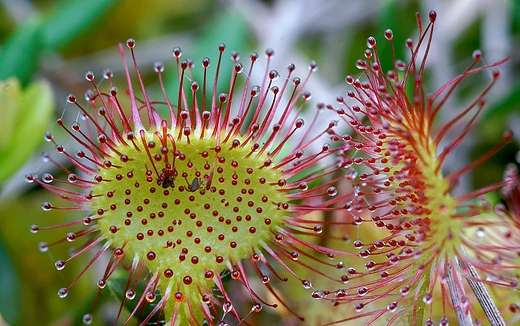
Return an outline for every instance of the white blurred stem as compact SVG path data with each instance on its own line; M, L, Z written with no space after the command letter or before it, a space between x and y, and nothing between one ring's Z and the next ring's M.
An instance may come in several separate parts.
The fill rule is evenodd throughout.
M462 269L467 270L467 274L466 279L468 283L480 304L488 320L492 326L507 326L501 314L489 292L483 283L484 282L479 281L480 279L479 275L475 267L468 263L462 260L459 260L458 263Z
M455 311L459 325L464 326L474 326L470 313L465 313L463 305L463 298L467 298L462 285L462 279L460 274L457 269L452 266L448 260L445 265L445 270L447 278L447 282L451 298Z
M25 0L0 0L0 4L3 5L3 9L7 11L8 17L14 21L17 25L21 25L25 22L32 16L36 14L36 11L31 1Z

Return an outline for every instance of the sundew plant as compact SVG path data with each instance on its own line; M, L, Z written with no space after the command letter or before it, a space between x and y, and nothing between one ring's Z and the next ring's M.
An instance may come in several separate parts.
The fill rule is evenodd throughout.
M312 281L299 277L288 262L305 267L318 276L332 279L325 270L337 268L327 261L337 255L353 255L301 239L302 234L320 237L323 228L310 213L338 210L336 203L346 201L350 193L340 194L335 186L343 177L333 157L341 150L342 139L334 132L336 121L323 123L317 118L324 105L318 105L315 118L306 126L299 113L312 95L303 88L317 64L311 63L306 78L293 77L295 66L289 65L283 79L267 65L261 84L255 84L250 77L259 56L254 52L249 58L249 67L244 68L235 52L230 55L234 63L228 92L217 94L222 56L226 45L220 44L215 77L206 76L211 59L203 59L204 78L200 84L192 79L193 61L181 60L181 48L173 49L180 85L176 100L170 100L163 85L164 97L160 102L149 98L140 76L134 51L136 41L129 39L126 44L130 51L137 82L134 86L123 44L119 47L125 67L131 106L129 111L120 105L118 90L112 83L112 72L108 70L103 75L109 85L107 90L100 90L91 71L85 75L93 90L86 92L86 107L72 94L66 98L77 119L67 123L61 117L57 122L74 140L75 149L62 145L49 132L44 137L76 167L74 171L62 165L49 154L44 154L44 160L58 166L65 175L65 179L56 178L49 173L26 175L27 181L37 183L70 204L62 205L45 202L42 207L44 211L65 210L86 211L83 218L60 225L31 227L33 233L48 229L67 228L65 237L53 243L40 243L40 250L44 252L62 242L84 242L69 258L57 260L54 267L61 271L78 256L93 250L93 257L78 278L57 292L64 299L81 275L106 252L111 255L103 276L97 283L100 292L111 282L111 277L119 265L129 264L128 279L124 287L118 319L126 302L135 302L126 323L134 317L142 324L160 321L171 325L194 324L225 325L228 314L241 323L249 323L240 316L263 310L263 306L287 305L270 286L271 277L286 282L288 277L297 278L306 289L313 289ZM222 278L228 275L244 286L251 302L250 312L238 312ZM273 304L261 297L250 280L260 281L276 300ZM165 66L158 61L154 66L160 82ZM88 324L94 318L89 311L82 319ZM268 63L275 53L270 49L264 54ZM164 106L169 114L162 116L156 108ZM240 77L245 77L242 87L238 85ZM139 290L139 282L144 282L144 289ZM310 149L318 141L321 145Z
M498 67L508 60L478 66L483 54L477 50L473 53L473 63L463 72L431 94L424 89L425 66L434 33L437 14L433 10L429 15L429 23L424 27L418 14L419 39L406 41L410 59L406 62L393 57L393 67L382 67L375 37L368 37L364 60L357 60L356 65L362 72L361 76L348 75L345 80L351 87L344 96L338 97L338 112L354 131L351 136L343 137L345 151L341 165L347 169L346 177L352 184L354 198L345 205L345 209L359 229L353 245L365 262L360 269L357 262L348 267L349 285L336 291L322 291L323 296L338 305L349 304L356 312L346 315L341 322L361 318L368 324L385 324L404 323L412 325L447 325L454 322L464 325L478 325L489 321L493 325L506 325L502 314L516 313L519 271L518 217L508 216L502 204L493 205L485 195L505 187L508 198L515 197L514 186L517 182L513 172L502 181L462 194L452 194L461 177L494 155L513 138L512 131L505 131L502 141L479 158L457 171L445 174L443 170L447 157L468 137L486 103L485 96L499 77ZM440 111L448 109L446 103L464 79L483 72L490 73L490 80L465 107L459 109L454 117L439 127L434 121ZM385 30L384 37L394 53L392 30ZM444 141L448 134L454 132L453 140ZM337 291L344 291L342 298L337 299Z
M35 222L30 231L37 234L59 229L63 236L51 242L40 242L39 251L48 252L68 242L75 245L69 256L55 260L55 268L62 273L85 256L88 262L74 279L55 291L63 299L76 290L75 285L89 269L102 268L101 277L91 285L98 288L91 307L84 310L83 322L90 325L96 318L96 307L105 293L111 290L117 299L114 324L167 325L256 325L260 314L282 310L290 323L446 325L505 324L518 318L518 287L519 269L518 174L511 167L503 180L462 194L453 193L461 178L493 156L514 137L512 131L505 131L502 141L462 169L446 173L446 160L471 134L486 103L485 96L500 76L499 69L508 59L482 65L483 53L474 51L472 65L437 90L426 90L427 62L438 14L431 10L426 24L417 13L419 37L405 41L408 59L397 59L392 30L384 31L384 41L390 45L391 53L379 53L375 36L367 38L365 59L355 62L359 72L347 76L348 91L335 99L318 99L319 104L310 106L311 92L306 85L318 66L312 61L306 71L290 63L285 71L272 70L273 49L241 59L237 52L227 53L223 43L199 63L184 58L181 48L173 48L173 63L156 62L153 68L160 86L160 96L148 91L139 64L139 44L132 38L119 46L126 84L116 85L113 71L106 69L101 79L89 70L85 75L89 88L84 97L68 94L64 111L57 123L66 139L47 132L44 137L56 150L43 155L44 166L25 176L27 182L39 185L57 197L41 206L50 215L57 211L79 211L82 217L62 223ZM489 80L463 108L449 108L449 100L464 80L477 74L490 74ZM313 320L305 319L305 307L319 301L327 308ZM442 110L457 110L455 117L439 126L436 119ZM175 74L177 85L173 91L162 82L165 74ZM293 281L307 294L292 303ZM507 205L492 201L489 196L501 189ZM222 61L232 59L231 71L222 70ZM381 56L391 56L392 67L384 67ZM324 110L333 114L334 120L322 119Z

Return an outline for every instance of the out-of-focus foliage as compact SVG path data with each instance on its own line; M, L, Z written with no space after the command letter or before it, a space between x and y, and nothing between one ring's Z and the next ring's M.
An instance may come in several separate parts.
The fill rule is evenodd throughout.
M40 144L42 139L41 134L44 132L52 112L54 104L54 95L50 86L47 82L35 82L31 84L24 90L22 90L19 81L13 77L4 82L0 81L0 115L2 119L3 126L0 130L0 182L6 179L14 173L34 151Z
M274 47L277 67L281 72L292 61L300 68L300 76L306 73L305 66L311 60L316 60L321 68L308 86L315 101L335 105L335 95L346 93L343 78L349 73L358 73L354 62L363 56L368 35L376 36L379 53L388 52L387 60L383 60L383 69L389 70L390 47L383 37L384 29L393 28L395 56L406 57L408 53L403 43L408 37L416 37L415 11L420 11L426 18L428 10L437 9L439 31L433 35L440 47L431 51L431 80L426 80L432 91L438 88L444 71L459 72L466 67L475 48L489 49L489 55L510 55L511 59L502 70L505 78L487 98L489 104L478 129L486 131L472 136L474 153L467 149L459 154L461 162L468 162L470 155L477 157L500 138L501 134L493 131L511 128L520 134L519 84L512 81L520 80L519 57L512 55L520 50L520 8L516 0L486 0L476 5L473 0L435 1L436 8L430 8L432 1L370 1L230 0L226 1L198 0L65 0L57 1L3 0L0 5L0 81L15 76L20 82L1 83L0 104L0 187L3 198L0 205L0 313L9 325L64 325L81 324L81 316L89 311L97 291L96 283L102 272L94 265L72 290L66 300L57 298L57 289L70 284L87 263L89 257L83 257L66 266L66 273L54 270L54 261L68 257L67 247L58 245L45 253L38 252L38 242L63 239L65 235L50 230L30 235L30 224L54 225L80 217L68 211L53 211L52 216L41 211L41 203L52 197L46 190L27 188L22 176L7 181L18 169L27 172L43 164L39 155L29 162L34 168L21 167L39 143L46 152L54 149L41 141L45 127L58 134L57 127L46 123L53 103L52 89L58 99L54 114L58 118L66 109L65 94L76 93L78 99L91 86L82 78L86 70L91 70L100 77L104 68L112 68L117 78L122 78L122 68L116 45L132 36L137 42L136 52L146 84L158 91L153 61L164 60L166 68L165 75L169 89L174 89L177 82L171 50L176 45L183 47L184 57L194 59L196 68L200 68L200 60L206 56L216 59L218 43L225 42L230 50L239 50L243 62L247 63L249 52L256 51L262 55L266 47ZM507 163L512 162L519 145L513 143L499 156L482 166L463 186L468 187L496 182ZM499 36L506 50L488 45L486 21L495 10L506 30ZM109 324L115 313L106 290L98 305L94 325ZM265 309L258 321L246 320L254 325L279 323L288 312L281 308L276 310ZM328 304L310 304L308 314L321 313L320 322L330 322L323 311L329 308ZM483 85L480 79L463 86L467 93L456 94L455 99L469 98L474 85ZM298 288L290 300L296 307L306 293ZM457 26L458 21L464 28L440 29L444 25ZM224 69L231 69L227 50ZM451 74L444 78L444 83L453 78ZM505 6L504 14L499 12L499 6ZM67 141L64 134L59 141Z

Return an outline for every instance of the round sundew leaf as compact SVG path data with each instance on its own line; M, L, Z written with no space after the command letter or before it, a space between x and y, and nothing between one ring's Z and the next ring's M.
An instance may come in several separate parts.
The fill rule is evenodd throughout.
M229 144L221 143L222 149L215 155L216 139L208 135L201 139L195 135L187 143L185 139L175 141L175 149L169 144L168 153L179 152L173 161L172 154L168 154L171 170L161 169L165 161L152 168L149 157L161 157L160 139L155 133L143 132L143 136L148 147L144 149L141 141L133 146L122 144L116 150L129 158L119 162L116 157L112 163L119 168L103 169L98 173L104 179L92 188L93 194L100 194L90 205L92 210L102 217L97 221L100 231L114 247L124 248L124 255L130 259L142 261L152 274L159 275L158 290L178 293L183 297L176 302L192 302L181 306L188 316L193 314L188 309L195 304L200 304L201 296L200 289L211 289L214 283L213 277L207 277L207 270L217 274L228 268L228 263L247 259L252 249L258 251L284 221L287 213L277 204L286 202L285 192L279 191L280 171L262 167L265 157L249 156L250 148L229 148ZM174 310L175 301L169 300L164 311L169 316ZM169 277L164 274L166 270L174 271ZM159 177L155 176L154 168L160 173Z
M172 100L172 111L177 111L171 122L155 112L155 101L144 102L148 117L134 103L130 119L115 99L117 95L111 90L110 95L115 101L104 102L106 94L97 90L92 99L93 115L81 106L77 106L92 123L75 120L70 127L63 120L58 122L85 150L57 144L56 151L64 155L84 174L76 175L55 161L51 161L68 175L61 183L48 173L37 178L31 173L26 178L50 190L89 215L67 226L82 224L86 226L84 235L96 234L87 250L102 242L103 246L98 253L114 250L105 278L120 278L111 269L124 259L123 265L130 269L124 287L114 292L120 297L122 306L129 301L136 302L129 314L146 323L147 316L137 310L146 305L146 298L153 301L156 288L161 292L163 300L156 308L162 310L166 322L202 324L204 318L222 321L231 318L241 321L244 309L233 302L236 296L234 284L228 296L228 281L242 284L249 293L249 300L244 298L242 304L252 301L251 312L260 312L263 304L273 307L279 306L278 297L269 283L274 278L284 281L290 278L270 263L281 263L283 270L299 278L284 261L301 265L320 275L326 275L301 260L310 260L311 253L333 255L326 248L298 239L300 235L309 235L314 241L322 226L307 226L308 211L328 211L333 203L344 200L337 197L323 203L313 200L324 196L335 197L338 190L331 186L337 166L333 165L321 174L310 172L312 167L322 165L321 160L337 151L340 147L324 146L321 152L311 149L302 157L312 141L333 130L319 131L314 137L305 133L291 156L275 158L281 147L276 147L278 142L289 147L287 140L293 133L279 136L278 131L291 128L283 124L270 125L281 110L294 110L296 101L284 102L272 101L267 119L261 112L268 108L256 87L251 91L246 87L251 103L258 105L254 122L239 124L245 120L227 116L229 107L202 106L206 112L199 115L197 110L202 109L181 94L181 101ZM254 282L249 285L248 264L252 266L262 284L274 294L273 303L262 300ZM231 103L230 98L241 99L242 90L231 90L241 94L211 95L214 103ZM69 204L43 203L44 211L70 209ZM139 280L154 292L135 293L135 284ZM305 180L311 182L319 179L325 188L307 189ZM273 87L273 95L285 100L284 88ZM126 44L132 51L136 43L131 38ZM320 259L314 259L325 267L335 268ZM102 109L93 103L98 98L104 103ZM265 71L265 78L273 79L276 74ZM73 104L78 100L70 94L66 100ZM97 284L103 289L107 279ZM47 134L46 139L54 142L54 137ZM244 100L240 112L246 112ZM295 125L299 128L303 125L298 119ZM123 57L125 52L121 43L120 50ZM242 71L240 65L233 72ZM309 169L309 174L298 174ZM134 91L129 85L131 97ZM158 73L163 68L156 66Z
M0 147L0 181L4 180L20 167L40 143L47 124L51 116L54 105L54 96L51 88L49 84L40 80L28 86L18 98L18 102L15 107L11 102L9 109L14 111L8 114L12 119L3 123L11 125L11 135L7 135L9 142Z

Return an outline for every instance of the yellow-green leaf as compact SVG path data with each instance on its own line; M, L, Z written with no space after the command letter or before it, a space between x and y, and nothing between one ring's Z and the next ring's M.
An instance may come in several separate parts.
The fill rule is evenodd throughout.
M44 132L51 115L54 104L54 98L52 90L48 82L40 81L31 84L21 93L18 82L11 80L1 85L8 85L0 90L0 110L2 118L2 130L0 135L3 139L0 143L0 182L6 179L20 167L33 152L40 143Z

